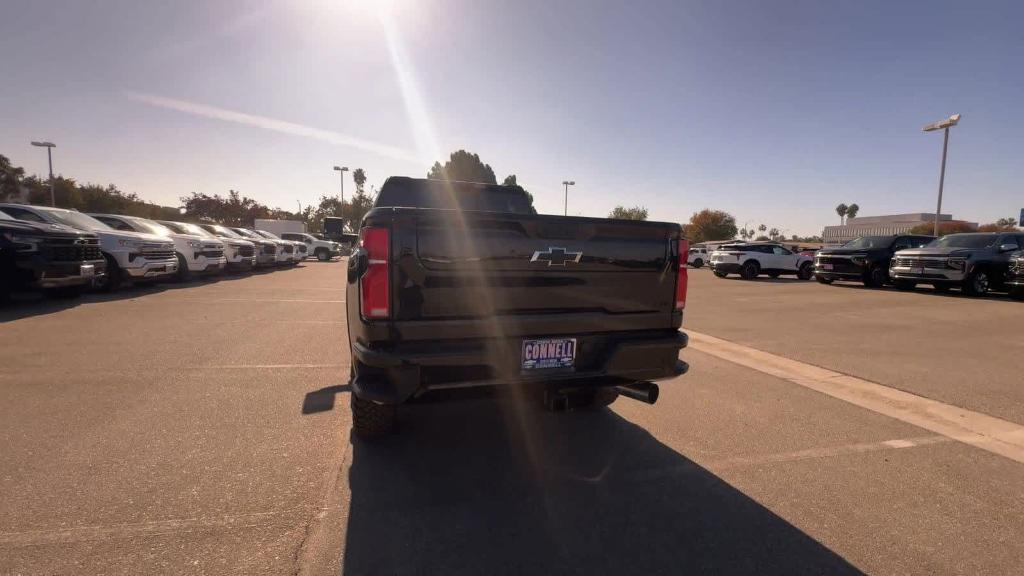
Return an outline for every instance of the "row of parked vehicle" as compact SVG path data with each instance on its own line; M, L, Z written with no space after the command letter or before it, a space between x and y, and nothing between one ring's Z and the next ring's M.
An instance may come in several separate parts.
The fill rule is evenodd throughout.
M794 275L803 280L814 278L822 284L831 284L836 281L858 281L869 287L893 286L902 290L913 290L919 285L930 285L941 293L954 288L969 296L981 296L993 291L1005 292L1017 299L1024 299L1024 232L1008 231L1004 232L950 234L939 238L921 235L868 236L855 239L840 247L823 249L816 252L794 252L779 244L763 242L725 244L711 252L691 254L690 263L707 260L714 274L720 278L735 273L746 279L752 279L764 274L774 278L783 275Z
M58 296L74 296L90 289L114 291L129 283L169 280L186 280L194 276L246 271L271 266L293 266L311 256L324 261L340 255L342 246L304 233L289 233L286 239L267 231L219 225L163 221L113 214L87 214L73 210L29 205L0 203L0 298L5 298L12 290L39 289Z

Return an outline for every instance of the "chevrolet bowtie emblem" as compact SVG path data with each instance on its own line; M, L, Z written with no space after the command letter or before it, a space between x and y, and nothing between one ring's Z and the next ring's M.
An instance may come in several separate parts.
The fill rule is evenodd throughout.
M559 247L548 247L547 251L538 251L534 252L530 262L546 262L548 266L565 266L566 262L579 263L582 256L582 252L568 252L565 248Z

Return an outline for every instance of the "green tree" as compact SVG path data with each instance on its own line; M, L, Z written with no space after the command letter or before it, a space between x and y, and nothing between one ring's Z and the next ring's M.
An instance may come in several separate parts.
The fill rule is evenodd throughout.
M352 174L353 180L355 184L357 194L362 192L367 179L365 171L361 168L356 168Z
M692 243L723 240L729 240L735 237L738 231L735 219L732 215L719 210L704 209L693 214L686 228L686 235Z
M768 227L764 224L763 223L759 225L757 229L758 231L762 232L762 235L767 231Z
M973 232L977 229L964 221L940 221L939 228L939 236L956 233ZM923 223L912 228L909 232L911 234L931 235L934 230L934 223Z
M478 155L460 149L450 154L450 158L443 166L436 161L428 173L427 178L458 181L475 182L490 184L497 184L494 170L487 164L483 163Z
M183 218L187 220L204 221L210 221L230 226L252 227L256 218L270 218L271 210L266 206L250 198L241 195L238 191L230 190L228 196L223 197L218 194L210 195L193 192L191 196L181 198L184 209Z
M524 192L527 196L531 207L533 206L534 199L533 195L520 185L518 184L516 174L510 174L503 180L502 185L505 186L509 186L518 188Z
M635 220L647 220L648 216L648 210L642 206L636 206L629 208L620 205L617 206L609 213L608 218L614 219Z
M859 211L859 206L855 203L848 205L846 214L847 220L851 219L856 217Z
M847 215L849 207L844 203L840 203L835 209L836 213L840 216L841 220L841 226L845 221L845 216Z
M4 201L16 198L20 193L21 180L24 178L24 169L17 166L13 166L7 157L0 155L0 201Z
M780 233L778 229L776 228L771 228L768 233L769 237L774 240L778 237Z

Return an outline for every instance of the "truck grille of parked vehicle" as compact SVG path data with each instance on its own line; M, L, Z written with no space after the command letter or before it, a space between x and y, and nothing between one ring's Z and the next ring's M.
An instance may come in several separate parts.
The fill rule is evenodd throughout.
M52 259L55 261L65 262L95 260L102 260L103 256L100 248L98 239L76 239L68 238L66 239L47 239L47 245L51 248Z
M171 259L176 258L173 244L168 244L148 243L143 245L140 252L143 257L149 260L154 260Z
M920 268L942 270L949 268L956 268L950 264L951 259L943 258L925 258L905 257L897 256L894 260L893 267L903 267Z
M284 245L282 249L284 253L289 254L293 254L294 252L294 246L289 244L290 245Z
M276 254L276 246L272 244L263 244L261 249L262 254L268 255L272 255Z
M250 245L242 245L237 248L239 256L246 257L252 257L255 255L255 251L254 246Z

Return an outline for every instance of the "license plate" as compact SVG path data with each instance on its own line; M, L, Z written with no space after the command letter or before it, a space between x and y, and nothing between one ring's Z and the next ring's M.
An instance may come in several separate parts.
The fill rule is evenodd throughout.
M832 264L822 263L823 264L819 264L819 268L823 270L833 270L833 266Z
M80 267L80 275L83 277L91 277L95 276L95 266L91 264L82 264Z
M540 369L573 368L578 341L574 338L563 338L561 339L548 339L524 340L522 346L522 367L524 371Z

